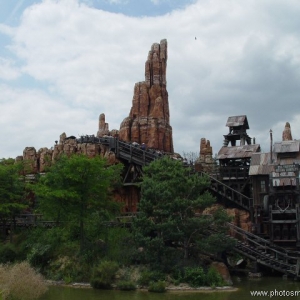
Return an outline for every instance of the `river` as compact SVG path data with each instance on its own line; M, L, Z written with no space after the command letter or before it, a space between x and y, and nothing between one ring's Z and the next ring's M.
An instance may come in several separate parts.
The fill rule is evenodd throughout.
M50 286L49 291L40 300L186 300L237 300L270 299L278 300L281 299L300 299L300 282L294 281L290 279L283 279L280 277L269 277L253 279L243 278L239 278L233 278L234 286L239 290L235 291L191 292L168 292L161 294L152 293L141 291L127 291L97 290L85 288L79 288L56 286ZM255 292L255 291L268 293L268 295L260 295L254 296L250 294ZM298 292L298 296L291 296L294 292Z

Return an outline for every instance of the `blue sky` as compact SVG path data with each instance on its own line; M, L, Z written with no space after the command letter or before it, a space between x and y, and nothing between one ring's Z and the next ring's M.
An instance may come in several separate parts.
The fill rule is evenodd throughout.
M118 129L123 119L128 116L131 106L134 84L144 80L144 64L152 44L165 38L168 42L167 88L169 93L170 121L173 131L174 148L176 152L199 152L200 139L204 137L210 140L215 154L223 143L223 134L227 133L226 123L228 116L247 115L250 128L249 135L262 145L263 150L268 151L269 130L273 129L275 141L280 139L285 122L290 122L294 139L300 139L300 111L299 107L300 77L300 2L295 0L285 2L280 0L251 0L247 1L229 0L46 0L0 0L0 141L0 157L14 157L21 155L25 147L32 146L38 150L43 147L52 147L63 131L68 135L96 134L98 127L98 117L103 112L111 129Z
M124 0L80 0L79 2L87 5L93 8L110 12L117 13L121 13L130 16L134 17L147 16L160 16L169 13L174 10L182 9L188 5L196 2L196 0ZM1 22L8 25L15 25L19 24L19 20L24 10L28 7L34 4L42 2L41 0L1 0L0 3L1 4L0 17Z

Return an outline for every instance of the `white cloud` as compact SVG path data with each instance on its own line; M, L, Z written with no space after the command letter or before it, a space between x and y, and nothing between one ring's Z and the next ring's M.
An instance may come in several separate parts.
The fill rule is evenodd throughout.
M45 136L43 140L38 132L42 128L54 126L57 133L68 130L68 134L93 133L97 131L98 115L103 112L111 128L118 128L120 123L129 113L135 82L144 80L144 64L151 44L164 38L168 40L168 63L167 76L171 118L176 152L198 151L201 137L209 139L215 153L222 146L223 134L227 133L226 122L229 116L247 114L250 127L249 135L256 138L256 142L264 144L263 149L268 149L267 142L270 127L279 132L273 134L280 139L282 129L279 127L287 121L298 124L299 116L300 43L299 22L297 15L300 9L299 1L246 1L222 0L200 1L181 10L177 10L164 16L135 18L94 9L74 0L62 1L46 0L41 3L31 6L24 12L19 26L13 29L0 24L0 32L7 34L13 39L9 49L23 62L21 71L46 86L48 90L34 92L26 89L17 91L7 85L5 94L0 95L1 112L3 98L12 93L11 102L4 107L8 111L10 107L16 110L15 119L23 119L19 109L24 101L31 109L26 111L31 122L23 120L22 127L28 138L32 134L40 147L47 145ZM8 71L0 74L12 79L20 73L10 59L0 62ZM8 127L15 120L5 119L9 132L16 133ZM49 112L39 117L40 110ZM300 133L294 132L295 138L300 138ZM21 143L18 152L26 145ZM54 138L48 134L49 141Z
M13 80L18 78L21 74L20 70L13 66L14 62L10 60L0 57L0 79L9 80Z
M14 28L11 27L4 24L1 24L0 22L0 33L2 33L9 36L13 36L15 32Z
M15 157L22 154L24 148L28 146L34 146L37 150L43 147L53 147L54 141L58 139L60 134L65 131L69 135L87 134L97 126L97 120L89 120L89 111L82 109L70 108L68 104L57 98L52 98L43 92L33 89L13 89L6 85L0 85L1 93L1 113L0 126L2 129L1 133L2 145L0 151L0 157Z

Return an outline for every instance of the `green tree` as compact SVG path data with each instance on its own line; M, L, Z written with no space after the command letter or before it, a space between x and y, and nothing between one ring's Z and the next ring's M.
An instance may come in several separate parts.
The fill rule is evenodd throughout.
M22 168L22 164L15 164L12 159L1 159L0 164L0 220L5 231L6 224L10 221L11 226L11 232L13 229L13 224L15 220L16 215L18 214L28 206L25 195L25 186L23 178L20 174Z
M72 155L71 157L61 156L56 163L52 165L44 176L40 177L37 184L32 187L38 198L38 206L40 210L44 215L57 221L72 221L78 223L80 230L80 247L82 251L85 244L85 227L91 215L96 211L105 214L110 213L117 209L116 203L111 200L111 191L113 184L117 184L120 179L121 165L108 165L106 160L100 157L90 158L83 155Z
M144 172L143 181L141 185L141 200L139 204L139 213L134 223L134 230L139 246L143 247L146 260L162 265L166 263L165 259L170 259L174 249L180 249L180 253L185 261L189 258L190 251L192 247L197 247L197 241L207 242L209 234L208 229L212 226L217 230L221 228L225 228L224 223L230 219L223 213L217 210L211 214L202 214L203 210L215 203L215 199L207 190L209 184L209 179L205 176L201 176L192 173L190 169L183 166L182 162L168 158L164 158L153 162L148 166L144 168Z

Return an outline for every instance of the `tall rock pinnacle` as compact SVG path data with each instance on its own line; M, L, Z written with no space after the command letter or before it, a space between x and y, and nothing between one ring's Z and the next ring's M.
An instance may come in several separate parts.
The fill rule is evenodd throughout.
M291 128L290 127L290 123L288 122L286 122L284 130L282 134L282 141L294 140L292 138Z
M145 64L145 81L139 82L135 84L131 110L128 117L124 119L120 126L119 135L119 139L129 142L145 143L148 148L152 148L162 150L166 152L174 152L173 148L172 129L169 123L170 114L169 112L168 93L166 87L167 47L167 40L163 39L160 43L154 43L149 51L148 58Z

